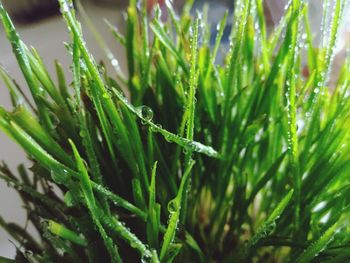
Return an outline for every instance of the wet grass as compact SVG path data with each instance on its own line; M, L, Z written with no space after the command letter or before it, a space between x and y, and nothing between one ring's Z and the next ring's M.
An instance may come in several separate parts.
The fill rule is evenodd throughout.
M313 38L308 21L308 6L302 1L292 0L281 21L271 33L267 33L262 0L237 0L233 15L226 14L214 31L208 23L207 10L190 15L192 1L188 1L180 17L167 2L168 20L162 20L160 10L155 8L153 16L147 16L146 5L131 1L127 12L125 37L109 23L112 33L125 48L128 72L123 74L101 38L97 37L118 72L108 72L103 64L98 64L91 55L70 1L60 0L62 16L71 35L71 42L66 45L72 60L73 83L67 84L60 64L56 63L57 81L49 74L38 53L23 43L4 8L0 5L0 18L34 100L33 106L6 71L1 67L0 74L11 95L13 112L0 107L0 128L25 150L33 164L29 172L21 165L15 174L3 163L0 168L0 177L19 192L28 213L28 221L36 228L40 238L36 241L24 227L0 219L0 224L18 245L16 262L188 262L250 262L260 260L269 262L340 262L349 258L350 235L349 226L350 173L349 113L350 58L346 58L334 87L328 85L339 27L346 1L334 0L334 9L325 8L321 47L312 47ZM227 22L233 23L229 49L221 44ZM53 185L57 186L65 198L52 191Z

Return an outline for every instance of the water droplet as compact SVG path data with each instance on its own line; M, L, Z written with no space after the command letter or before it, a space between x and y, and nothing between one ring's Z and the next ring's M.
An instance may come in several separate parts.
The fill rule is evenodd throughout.
M171 214L176 212L179 208L179 205L176 199L171 200L168 204L167 208L168 208L169 213L171 213Z
M64 196L64 200L65 204L69 207L72 207L76 205L76 200L71 192L72 191L67 191Z
M63 14L67 13L72 9L74 8L73 3L67 3L67 1L62 1L62 5L60 9L60 12Z
M117 67L119 67L119 63L117 59L113 58L111 61L112 66Z
M103 141L103 137L100 130L98 129L96 133L97 133L97 138L99 142L102 142Z
M81 130L79 134L81 138L85 138L86 136L86 132L82 130L82 132Z
M143 119L147 122L151 121L153 118L153 113L152 109L147 106L141 106L137 108L137 110Z
M51 176L54 181L59 184L62 184L66 182L68 178L68 171L64 169L60 170L62 171L53 171L52 169L51 174Z
M171 137L169 136L164 136L165 140L168 142L172 142L171 139Z

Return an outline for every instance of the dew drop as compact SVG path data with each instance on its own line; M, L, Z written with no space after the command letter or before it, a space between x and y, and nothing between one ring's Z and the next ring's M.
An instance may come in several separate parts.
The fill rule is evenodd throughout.
M102 142L103 141L103 137L100 130L98 129L96 133L97 133L97 138L99 142Z
M168 203L167 209L168 208L169 213L171 213L171 214L176 212L179 208L179 204L178 204L177 200L174 199L172 200Z
M75 8L74 7L72 3L68 3L65 1L62 2L62 7L60 8L60 12L63 14L68 13L71 9Z
M81 138L85 138L86 136L86 132L82 130L82 132L81 130L79 134Z
M167 135L163 137L165 138L165 140L170 143L172 142L171 137Z
M51 176L54 181L59 184L61 184L65 183L68 177L68 171L64 169L60 170L62 171L53 171L52 169L51 174Z
M111 61L112 66L117 67L119 67L119 63L117 59L113 58Z
M76 205L76 201L71 191L67 191L64 196L64 200L65 204L69 207L72 207Z
M152 109L147 106L141 106L137 108L137 110L143 119L148 122L152 120L153 118L153 114L154 116Z

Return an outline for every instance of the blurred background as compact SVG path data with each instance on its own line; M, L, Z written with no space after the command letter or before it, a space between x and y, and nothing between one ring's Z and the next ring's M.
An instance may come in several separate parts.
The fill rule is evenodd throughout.
M28 45L34 46L42 57L50 73L55 77L54 60L58 58L66 72L66 77L70 82L71 76L69 69L72 60L68 55L63 44L64 41L70 42L67 29L62 19L61 19L57 0L2 0L6 8L10 13L24 42ZM110 33L104 22L104 17L123 32L123 11L127 5L128 0L81 0L82 3L94 25L102 35L111 50L118 59L123 70L125 73L125 56L123 50ZM26 222L25 212L16 193L8 188L6 184L0 181L0 215L7 221L12 221L24 226ZM3 30L0 25L0 63L26 92L26 86ZM14 171L18 164L25 162L25 155L20 148L7 138L4 134L0 132L0 161L5 161ZM215 31L217 22L221 19L226 9L233 10L233 0L197 0L193 9L201 9L204 3L209 4L209 17ZM270 28L279 21L284 11L287 0L265 0L266 16ZM345 53L345 46L349 43L350 13L348 8L344 16L345 20L343 24L338 47L338 54L334 62L336 66L341 64ZM310 1L310 14L312 27L315 37L315 45L318 45L322 10L322 1ZM89 48L97 60L107 60L104 53L98 46L93 36L82 22L85 37ZM0 255L6 257L14 257L15 247L10 241L6 233L0 228ZM7 91L1 79L0 81L0 104L10 110L11 104ZM174 0L173 3L179 11L185 0ZM155 4L157 0L148 0L150 8ZM109 65L109 72L114 73L113 69ZM164 4L164 0L158 0L161 5ZM25 163L26 167L30 167L30 163ZM228 42L228 36L223 40Z

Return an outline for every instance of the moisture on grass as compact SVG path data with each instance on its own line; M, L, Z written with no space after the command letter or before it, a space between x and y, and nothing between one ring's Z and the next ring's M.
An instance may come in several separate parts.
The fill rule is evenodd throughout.
M72 39L66 45L71 60L72 83L67 83L61 65L56 61L56 77L49 74L38 52L23 43L0 0L0 18L27 85L20 88L4 68L0 67L0 75L11 96L13 109L9 111L0 106L0 129L23 148L32 164L29 170L20 164L16 173L4 164L0 165L0 178L18 191L27 212L28 221L38 233L34 235L25 227L0 219L0 224L9 234L17 249L16 261L0 258L0 262L170 262L337 262L349 260L350 232L349 226L350 176L350 121L350 55L346 57L334 86L329 84L332 63L346 0L323 0L325 7L332 1L335 8L324 8L321 46L314 46L309 23L307 1L291 0L279 24L272 30L267 30L263 0L236 0L233 14L226 12L217 26L208 23L208 9L191 12L193 1L186 1L182 14L176 14L170 2L166 2L166 17L157 6L149 15L146 3L132 0L126 12L126 32L123 36L114 25L107 23L116 39L124 47L127 60L127 72L121 72L116 56L112 54L78 2L77 7L109 58L115 72L108 72L104 63L98 64L89 51L71 0L59 0L62 15ZM229 48L221 44L227 24L232 24ZM24 97L24 88L29 88L33 99ZM54 185L62 194L53 191Z

